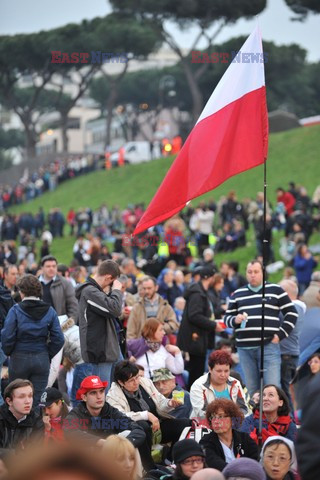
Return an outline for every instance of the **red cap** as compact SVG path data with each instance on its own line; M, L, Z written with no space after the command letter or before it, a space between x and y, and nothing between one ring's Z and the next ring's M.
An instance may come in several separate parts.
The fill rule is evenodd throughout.
M81 395L86 393L90 390L96 389L105 388L107 387L108 383L107 381L101 381L100 377L96 376L87 376L81 383L80 387L77 392L76 395L76 399L78 400L82 400Z

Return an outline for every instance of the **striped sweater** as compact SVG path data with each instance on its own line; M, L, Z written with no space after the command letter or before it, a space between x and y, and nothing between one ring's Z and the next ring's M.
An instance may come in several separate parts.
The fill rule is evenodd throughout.
M236 290L231 297L224 319L226 326L235 329L237 347L260 347L261 337L262 292L261 290L254 292L246 286ZM279 335L280 340L287 337L294 327L298 316L294 306L287 294L279 285L266 283L265 286L265 296L266 300L265 307L265 325L264 336L265 344L269 343L275 334ZM245 328L241 328L235 322L235 318L238 314L242 314L246 312L248 316ZM283 319L280 322L280 311L283 315Z

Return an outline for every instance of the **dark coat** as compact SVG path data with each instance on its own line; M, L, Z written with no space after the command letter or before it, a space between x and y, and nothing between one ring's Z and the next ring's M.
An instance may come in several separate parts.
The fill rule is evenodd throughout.
M13 306L10 310L6 318L4 326L1 333L2 339L2 347L5 354L10 355L14 352L22 352L33 353L48 352L49 357L52 358L60 351L64 344L64 338L57 315L54 308L40 300L26 300Z
M63 429L67 435L70 434L77 434L83 436L90 442L95 444L99 438L105 438L110 435L119 433L126 430L130 430L130 434L126 437L137 447L141 446L145 440L145 434L143 429L135 422L118 410L107 403L103 406L99 416L93 418L87 409L85 403L81 402L78 406L71 410L63 422Z
M121 314L122 304L122 293L118 290L113 290L110 294L106 294L97 282L92 278L88 278L86 282L78 286L76 290L76 296L79 302L79 326L81 350L82 357L85 362L94 364L108 362L114 362L118 360L120 351L119 348L119 342L116 325L117 325L116 319Z
M319 453L320 445L320 438L319 434L320 428L320 417L319 413L320 407L320 374L318 373L310 382L304 396L304 401L302 405L302 424L299 430L296 445L297 454L299 461L299 469L302 478L310 480L319 480L320 464L320 457Z
M200 444L204 447L206 455L206 462L209 468L215 468L221 471L225 468L226 464L224 452L220 442L218 436L215 432L211 432L210 434L206 435L200 440ZM232 430L233 434L233 449L235 456L246 457L256 460L259 458L259 452L256 444L247 433L236 431L238 430Z
M201 282L191 285L185 294L186 301L186 305L184 310L180 327L178 334L177 343L180 349L192 355L196 356L205 357L208 346L208 335L214 335L215 329L215 322L210 319L212 313L209 302L206 290L203 287Z
M24 448L29 441L31 436L41 436L44 430L43 420L32 411L27 415L25 419L19 422L11 412L6 404L5 404L0 407L0 448L7 449Z
M5 287L4 285L0 283L0 329L2 329L4 324L4 321L10 309L14 304L15 303L11 295L11 294L10 290Z

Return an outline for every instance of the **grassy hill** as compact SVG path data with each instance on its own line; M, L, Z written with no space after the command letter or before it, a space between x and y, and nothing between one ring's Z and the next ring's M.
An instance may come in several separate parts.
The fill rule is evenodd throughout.
M26 204L12 208L11 212L17 213L27 211L34 213L42 206L47 214L52 207L59 207L66 214L69 209L90 206L93 210L106 202L108 206L119 205L122 209L130 203L149 203L174 159L170 157L138 165L129 165L122 168L109 171L98 171L69 181L58 187L56 191L48 193ZM279 186L287 187L289 181L293 181L306 187L311 196L319 182L320 134L320 126L312 126L269 135L269 154L267 164L268 199L271 203L275 203L275 189ZM236 190L239 199L246 197L254 197L257 191L263 191L263 167L259 166L230 179L214 191L206 194L203 198L213 197L217 199L231 190ZM247 247L241 248L230 254L217 254L217 262L227 259L240 261L242 269L249 259L256 255L252 230L248 236L248 242ZM52 253L56 255L61 262L69 263L74 239L69 237L53 241ZM277 255L279 241L282 234L275 233L274 238L275 250ZM314 235L312 242L320 242L319 235ZM275 281L281 274L272 277ZM195 199L193 203L198 204L199 199Z
M52 207L60 207L65 214L71 206L76 208L89 206L94 209L106 202L109 206L117 204L122 208L129 203L145 202L146 206L152 198L173 161L173 156L138 165L129 165L124 168L107 171L98 171L69 181L61 185L56 191L45 194L29 203L12 208L12 212L18 213L26 210L35 213L41 205L47 213ZM268 198L273 203L275 199L275 189L279 186L287 187L289 181L293 181L306 187L311 195L319 183L320 133L320 126L312 126L270 135L267 168ZM263 189L263 167L259 166L230 179L214 191L207 194L203 198L213 197L218 198L234 188L240 198L255 196L256 192Z

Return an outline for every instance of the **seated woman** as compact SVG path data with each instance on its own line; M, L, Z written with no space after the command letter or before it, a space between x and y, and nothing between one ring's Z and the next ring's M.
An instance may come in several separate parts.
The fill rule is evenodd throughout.
M191 439L185 439L176 443L173 448L173 460L176 466L176 468L172 476L162 477L168 480L185 480L189 479L197 472L205 468L205 454L203 450L199 444L195 441Z
M226 465L236 458L245 457L258 460L258 448L256 444L247 433L237 431L242 422L244 417L238 405L232 401L227 399L218 399L209 404L206 411L206 418L213 431L201 439L200 444L204 447L206 455L206 462L208 467L217 469L222 471Z
M159 432L161 435L163 443L173 442L177 442L184 428L192 425L191 419L177 419L170 415L170 411L174 408L180 406L180 402L173 399L166 399L155 387L151 380L140 376L138 367L134 364L126 360L120 362L115 366L114 375L114 380L107 395L107 402L114 407L125 414L140 425L144 429L147 438L145 451L140 450L141 458L144 468L148 470L156 467L151 457L152 433Z
M316 374L320 372L320 352L316 353L314 353L310 358L308 362L308 363L312 377Z
M275 436L273 437L269 437L264 444L261 453L261 462L267 475L267 480L293 480L300 477L297 474L297 463L294 445L292 441L280 436Z
M140 471L140 478L142 472L139 464L140 460L138 452L130 441L127 439L118 435L110 435L105 441L102 450L107 457L112 459L116 468L118 475L121 480L138 480L138 471Z
M168 344L170 345L163 346L163 340L165 333L162 323L155 318L149 318L146 322L142 330L142 337L138 339L127 340L128 355L131 361L132 360L145 368L145 378L152 378L153 371L160 368L168 368L173 374L177 375L182 373L184 369L184 361L180 349L176 346Z
M296 437L297 431L296 425L289 414L290 410L288 399L282 389L274 385L269 384L264 386L263 391L263 416L262 441L265 442L268 437L279 435L294 441ZM249 433L252 439L254 439L258 444L259 411L257 408L253 414L245 418L240 430Z
M232 359L229 352L218 350L210 354L208 363L210 372L203 375L192 384L190 391L190 397L193 409L190 417L200 417L204 418L208 404L218 398L225 398L237 403L244 415L249 415L251 411L246 400L245 394L241 385L238 380L230 376L230 369L232 365Z

